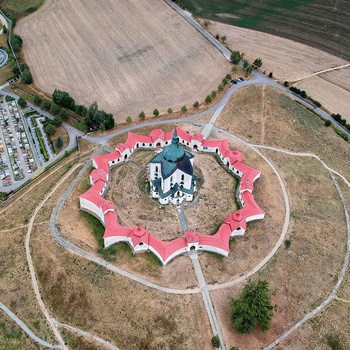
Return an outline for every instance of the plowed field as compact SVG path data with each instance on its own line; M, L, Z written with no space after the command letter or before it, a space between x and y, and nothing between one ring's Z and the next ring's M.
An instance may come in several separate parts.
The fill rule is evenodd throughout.
M16 26L16 32L23 37L25 58L30 66L36 84L41 88L51 93L56 88L69 92L78 103L89 104L96 100L101 108L113 113L118 121L124 121L127 116L136 116L143 110L149 114L156 108L161 112L165 112L169 106L177 110L184 104L191 105L197 100L201 100L220 83L225 74L229 72L230 66L219 52L206 41L203 37L164 2L153 0L141 1L131 0L127 2L108 0L104 1L80 0L47 0L43 6L33 14L22 19Z
M242 0L229 1L225 0L179 0L180 4L186 7L193 15L241 27L254 29L297 41L323 50L348 60L350 59L350 49L349 45L350 35L350 2L347 0L295 0L291 1L269 0L260 1Z

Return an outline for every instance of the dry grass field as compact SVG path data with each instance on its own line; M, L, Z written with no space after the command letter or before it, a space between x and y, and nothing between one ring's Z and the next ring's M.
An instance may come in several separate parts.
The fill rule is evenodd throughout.
M147 2L130 1L126 3L109 0L104 2L63 0L59 2L52 0L47 0L41 8L31 15L21 20L16 27L16 32L24 38L24 53L36 83L39 87L51 93L56 88L67 91L80 103L89 104L96 100L101 108L114 114L117 121L124 121L128 115L135 117L143 110L150 115L155 108L164 113L171 106L175 111L185 104L190 105L197 100L201 101L212 89L218 85L230 68L229 64L221 54L205 40L202 36L163 1L151 0Z
M321 75L321 78L315 77L308 78L311 74L350 63L350 62L320 50L295 41L282 38L272 35L248 29L236 27L216 22L212 22L208 29L213 34L217 33L227 36L226 44L233 50L238 50L245 53L245 58L252 62L258 57L262 59L263 65L260 71L273 72L274 78L282 82L287 81L291 82L303 80L298 87L306 90L309 95L318 100L328 109L333 113L340 113L343 117L350 120L349 103L350 99L349 82L349 75L350 68L338 70L327 73Z

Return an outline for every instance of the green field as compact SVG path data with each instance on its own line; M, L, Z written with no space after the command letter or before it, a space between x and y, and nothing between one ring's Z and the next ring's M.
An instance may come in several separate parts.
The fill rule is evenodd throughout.
M225 23L241 27L249 28L269 33L297 41L323 50L348 60L350 60L350 1L346 0L241 0L216 0L212 1L208 0L179 0L178 3L182 6L186 8L195 16Z
M44 3L44 0L0 0L0 9L5 11L7 13L16 18L16 20L17 20L22 17L33 12L38 8Z

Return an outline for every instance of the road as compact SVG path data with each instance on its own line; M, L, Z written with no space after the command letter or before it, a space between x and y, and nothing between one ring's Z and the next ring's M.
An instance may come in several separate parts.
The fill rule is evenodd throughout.
M55 223L57 214L68 195L87 168L91 162L87 162L60 200L54 209L50 226L53 235L59 244L81 256L98 264L114 272L147 286L167 293L186 294L202 293L205 305L212 328L216 331L225 346L210 298L209 291L220 288L225 288L233 284L224 284L212 286L208 286L205 281L200 269L199 261L194 257L193 261L196 273L199 283L199 288L181 290L168 288L155 284L119 268L83 250L64 240L57 231ZM86 135L67 124L63 124L70 136L70 142L68 147L71 148L76 145L76 137L80 136L91 142L104 146L107 141L114 136L146 126L158 126L163 124L183 122L190 122L194 120L210 113L215 112L209 127L203 129L208 137L214 125L216 119L233 93L244 86L252 84L265 84L276 88L286 93L306 106L310 108L310 103L298 96L294 95L291 91L275 82L259 72L254 71L251 80L242 82L231 87L220 102L207 110L194 115L178 119L173 119L161 121L152 121L141 124L130 126L107 135L101 136ZM334 298L337 291L344 278L349 259L350 245L350 230L348 210L339 187L334 177L334 174L338 175L345 179L348 186L350 185L345 177L333 171L330 171L332 179L342 200L347 223L348 238L347 243L347 250L342 269L335 287L327 299L313 310L284 334L264 349L268 350L271 349L287 337L294 331L323 308ZM179 13L205 37L222 52L225 57L229 59L230 51L227 49L207 32L196 22L193 19L189 13L180 9L170 0L165 1ZM285 233L288 227L288 221L285 221L282 234L276 245L266 258L253 269L244 276L235 280L242 281L260 269L276 252L284 240ZM327 113L317 107L312 107L314 111L324 118L330 120L342 130ZM36 110L42 114L50 118L54 118L50 114L33 105L29 106ZM12 92L4 91L1 93L17 98ZM251 145L255 151L261 146ZM288 197L284 190L285 199L289 204ZM289 218L289 210L286 209L286 218ZM54 327L54 331L57 337L56 329L57 323ZM102 148L94 153L98 154ZM328 170L330 169L320 160ZM279 179L283 182L279 175Z

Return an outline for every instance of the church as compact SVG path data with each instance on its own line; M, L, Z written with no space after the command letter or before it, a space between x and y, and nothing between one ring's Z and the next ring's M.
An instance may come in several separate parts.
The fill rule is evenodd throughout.
M148 177L150 184L150 194L152 198L158 198L161 204L168 204L169 202L175 205L179 205L184 201L192 201L194 194L196 191L196 183L197 177L194 173L193 168L193 160L194 156L190 153L185 151L181 144L179 144L179 138L175 129L172 137L171 144L167 146L164 150L151 159L149 166L149 173Z

